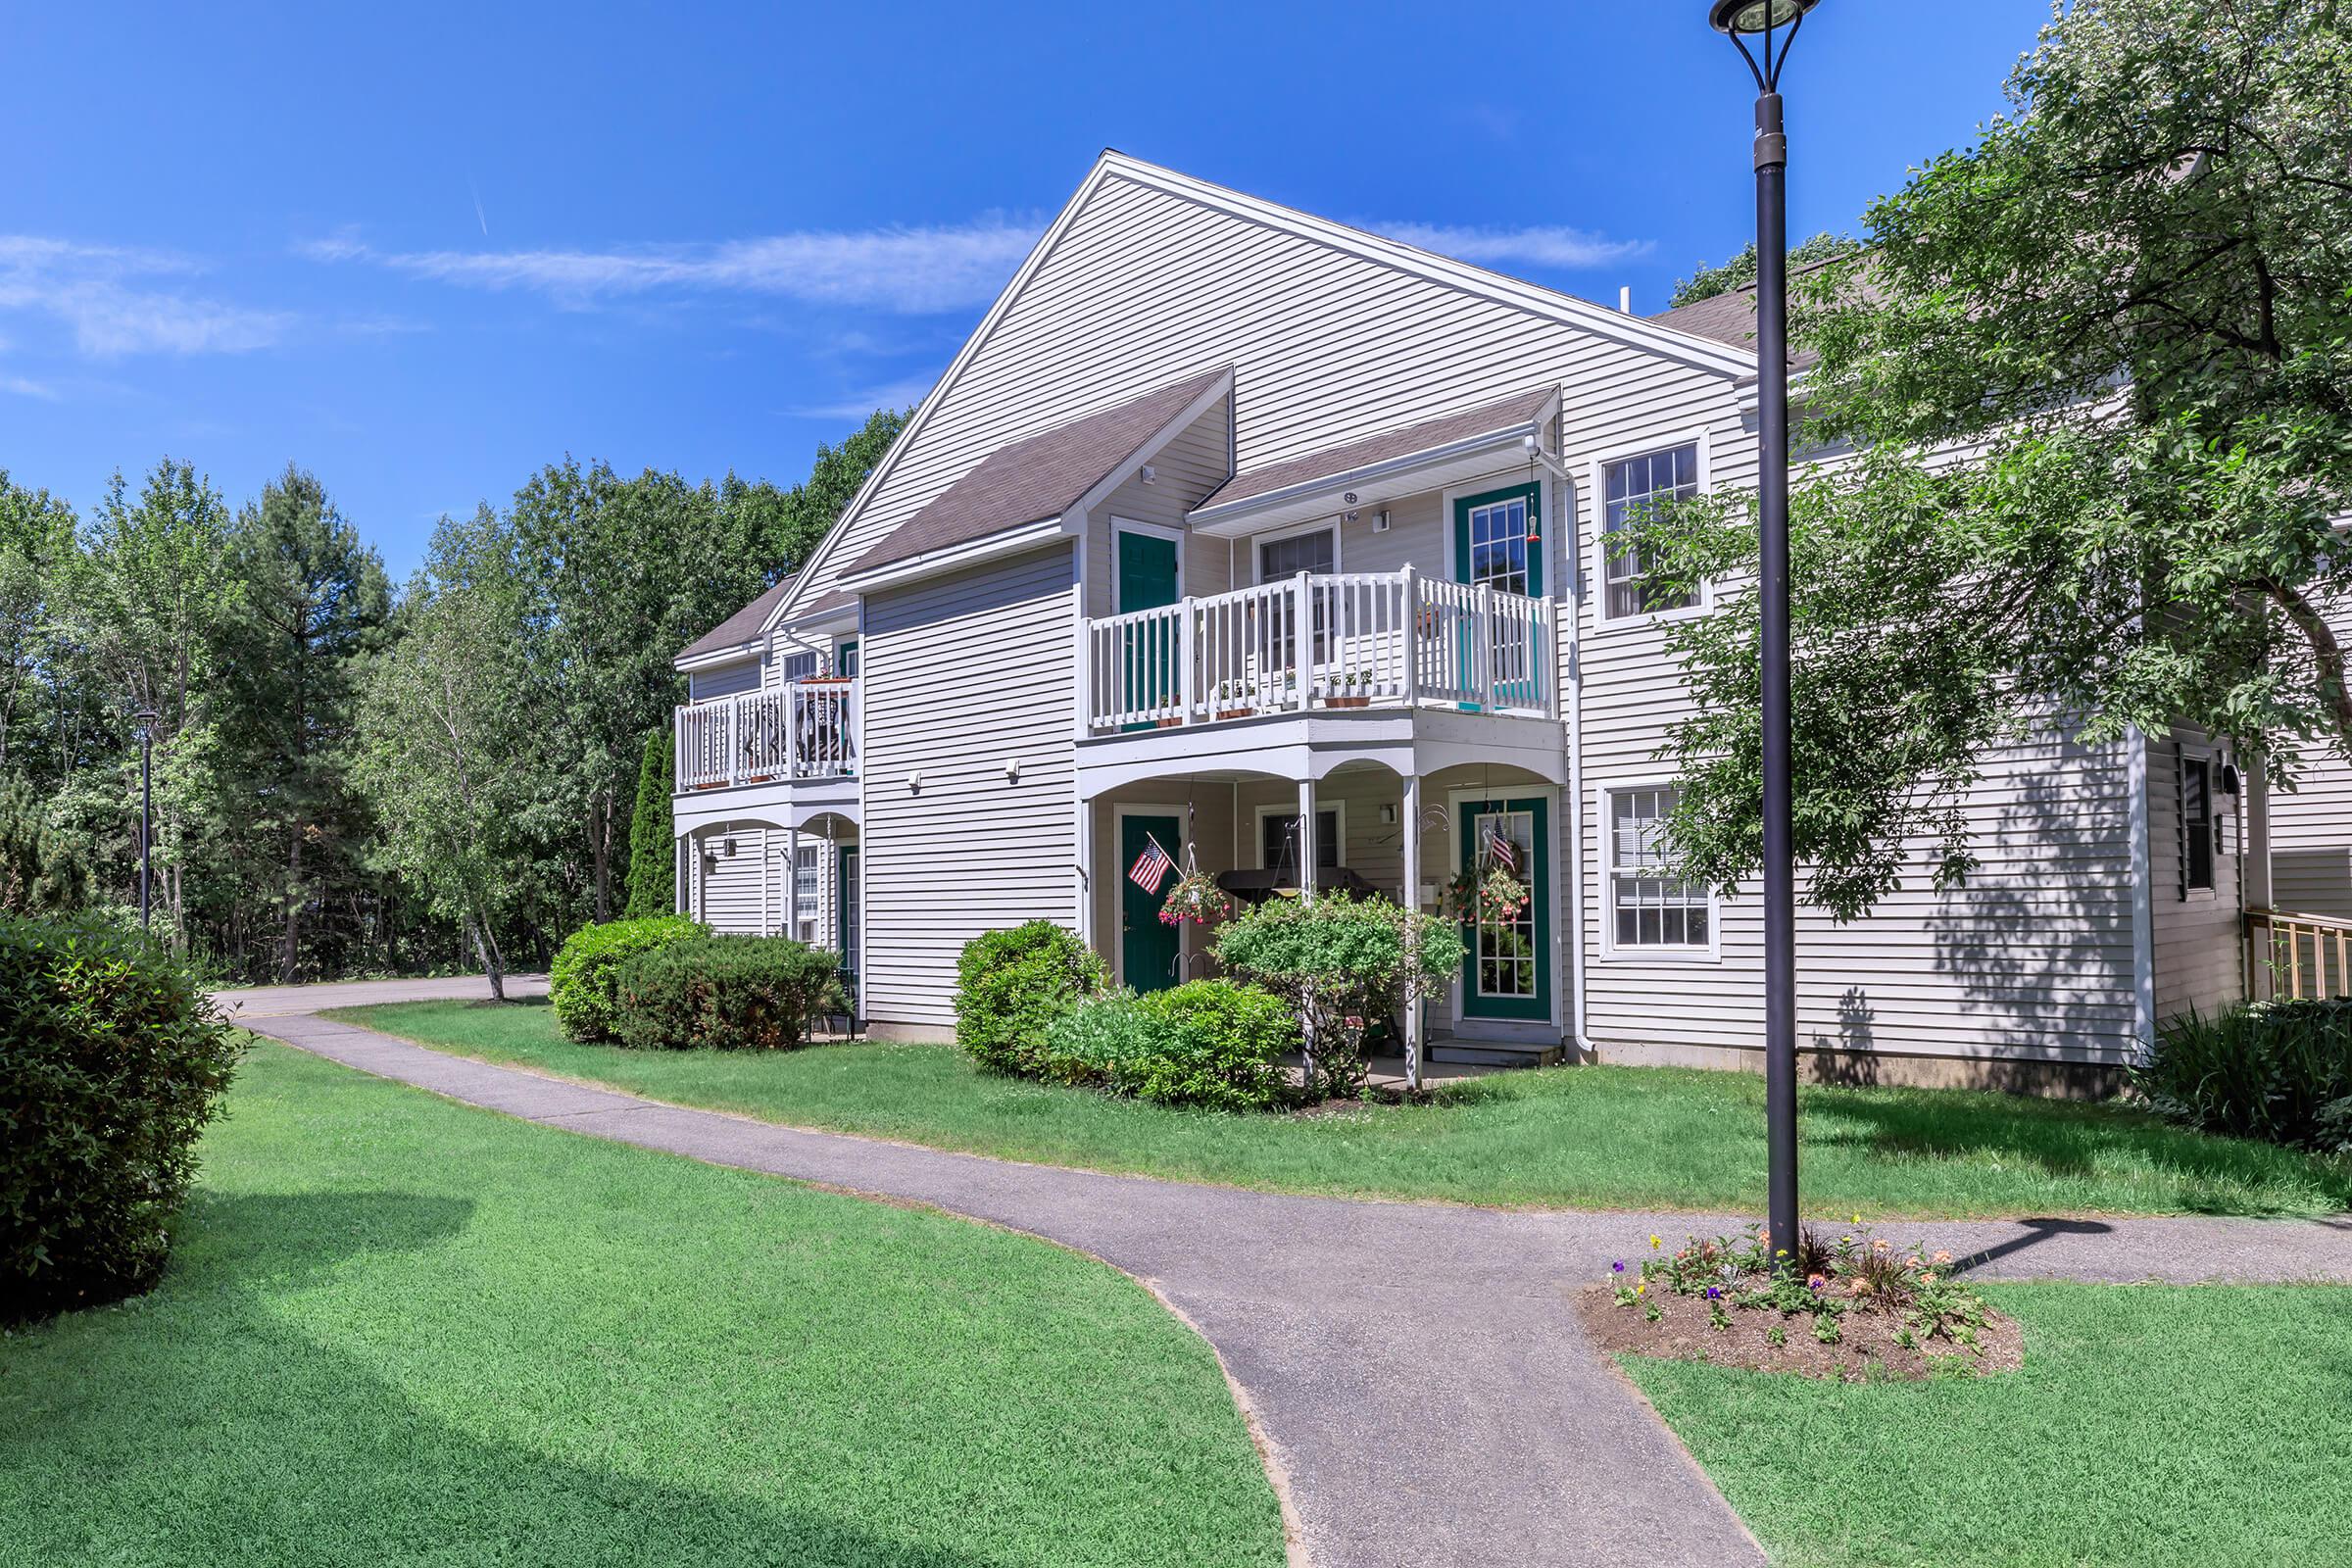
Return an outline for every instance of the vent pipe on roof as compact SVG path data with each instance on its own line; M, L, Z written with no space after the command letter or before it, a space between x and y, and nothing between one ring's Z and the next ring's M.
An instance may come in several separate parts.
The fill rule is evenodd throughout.
M1621 314L1632 314L1632 291L1630 285L1621 286L1619 304L1618 308Z

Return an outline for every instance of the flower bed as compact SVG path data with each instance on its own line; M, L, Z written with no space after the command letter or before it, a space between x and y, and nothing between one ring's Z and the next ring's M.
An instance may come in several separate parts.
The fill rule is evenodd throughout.
M1959 1376L2013 1370L2021 1364L2021 1341L2016 1325L1953 1276L1950 1254L1903 1249L1850 1231L1829 1243L1807 1227L1793 1268L1774 1269L1761 1231L1741 1237L1695 1238L1669 1255L1657 1236L1648 1238L1652 1255L1634 1266L1618 1260L1608 1282L1582 1292L1579 1305L1587 1327L1602 1350L1853 1381Z

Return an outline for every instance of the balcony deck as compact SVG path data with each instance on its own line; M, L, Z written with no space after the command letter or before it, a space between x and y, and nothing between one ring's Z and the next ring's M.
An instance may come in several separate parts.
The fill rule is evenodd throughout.
M858 682L848 679L808 679L763 691L680 707L675 711L676 781L680 793L744 785L855 779L858 769Z

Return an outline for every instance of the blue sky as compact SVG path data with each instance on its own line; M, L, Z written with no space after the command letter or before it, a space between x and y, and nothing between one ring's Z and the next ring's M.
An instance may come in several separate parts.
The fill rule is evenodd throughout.
M919 397L1103 146L1610 303L1630 283L1639 311L1660 310L1674 278L1736 250L1752 230L1748 76L1696 0L1558 0L1542 7L1239 6L129 7L13 6L10 85L0 104L0 467L87 506L116 467L134 473L166 453L194 462L239 501L291 460L315 469L398 573L413 567L436 515L506 498L536 467L566 453L703 477L733 469L788 483L872 406ZM1865 202L2000 109L1999 83L2048 13L2042 0L1933 6L1908 0L1827 0L1807 24L1788 74L1792 233L1853 226Z

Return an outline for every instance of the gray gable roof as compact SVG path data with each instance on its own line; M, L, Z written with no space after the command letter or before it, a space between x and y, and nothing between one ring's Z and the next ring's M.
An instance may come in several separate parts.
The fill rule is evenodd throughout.
M786 576L681 651L677 658L680 662L742 646L756 641L768 614L790 589L796 577Z
M851 576L1064 514L1228 373L1220 367L998 449L844 570Z
M1557 388L1547 386L1382 432L1236 474L1195 510L1204 510L1337 475L1527 422L1539 416L1553 397Z

